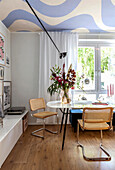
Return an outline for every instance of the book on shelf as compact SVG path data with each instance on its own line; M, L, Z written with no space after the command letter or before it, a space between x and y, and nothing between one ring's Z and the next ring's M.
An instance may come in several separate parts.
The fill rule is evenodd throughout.
M108 105L108 103L104 102L94 102L91 104L96 105Z

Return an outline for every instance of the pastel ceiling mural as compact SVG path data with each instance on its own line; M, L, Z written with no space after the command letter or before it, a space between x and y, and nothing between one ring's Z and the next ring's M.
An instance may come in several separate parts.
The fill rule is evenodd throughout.
M88 32L115 32L115 0L28 0L31 5L42 22L47 30L50 31L57 31ZM0 19L10 31L16 32L17 31L34 31L34 32L43 30L42 29L42 27L30 9L25 1L26 0L0 0Z

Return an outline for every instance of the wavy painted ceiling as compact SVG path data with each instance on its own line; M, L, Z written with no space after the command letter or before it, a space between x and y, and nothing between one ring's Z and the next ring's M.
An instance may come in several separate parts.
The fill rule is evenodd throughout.
M83 32L115 32L115 0L28 0L31 5L42 22L47 30L50 31L62 31ZM33 31L31 32L41 31L42 29L41 25L33 14L29 7L25 1L26 0L0 0L0 19L11 32L24 31Z

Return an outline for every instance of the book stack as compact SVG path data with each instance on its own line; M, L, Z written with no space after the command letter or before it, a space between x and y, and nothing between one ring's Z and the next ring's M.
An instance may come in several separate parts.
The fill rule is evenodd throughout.
M104 102L94 102L91 104L96 105L108 105L108 103Z

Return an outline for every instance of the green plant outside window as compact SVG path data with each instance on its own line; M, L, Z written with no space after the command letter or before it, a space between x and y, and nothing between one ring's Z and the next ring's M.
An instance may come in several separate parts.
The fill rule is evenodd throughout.
M90 77L93 82L94 78L94 48L90 47L81 47L79 48L78 49L78 64L81 64L82 66L82 72L85 76L86 77Z

